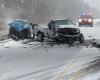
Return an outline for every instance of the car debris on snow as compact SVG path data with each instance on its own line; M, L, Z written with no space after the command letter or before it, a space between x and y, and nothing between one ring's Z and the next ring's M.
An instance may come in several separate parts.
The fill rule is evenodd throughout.
M93 42L93 46L99 48L100 48L100 40L97 40Z

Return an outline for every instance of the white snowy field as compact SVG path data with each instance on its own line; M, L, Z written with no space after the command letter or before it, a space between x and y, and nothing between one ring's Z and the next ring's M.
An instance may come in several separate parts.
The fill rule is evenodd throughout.
M85 39L100 39L100 35L99 37L100 33L100 26L93 25L95 26L93 27L80 27L81 30L84 35Z
M78 76L82 73L81 70L82 69L88 66L89 66L88 62L95 60L97 56L100 56L100 49L90 46L86 47L88 46L77 45L69 47L68 45L56 45L52 47L48 45L44 44L45 45L41 45L41 43L37 42L31 42L27 44L23 44L22 45L23 41L18 41L18 42L11 40L6 40L8 41L4 41L0 42L0 80L67 80L77 80L81 79L82 80L98 80L99 78L99 72L95 74L88 73L90 74L87 75L82 77L82 79ZM80 27L81 30L84 35L86 40L93 39L100 39L99 35L100 33L100 28L99 26L95 26L93 27ZM91 76L93 77L90 77Z

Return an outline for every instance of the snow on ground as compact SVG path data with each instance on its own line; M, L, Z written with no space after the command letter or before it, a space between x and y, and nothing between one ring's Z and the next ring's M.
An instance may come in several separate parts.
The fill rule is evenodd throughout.
M1 76L0 75L0 80L32 80L55 80L54 78L58 77L62 78L63 76L65 79L67 75L67 79L70 75L72 77L73 75L71 74L75 72L82 67L85 67L82 65L84 65L90 61L94 59L93 58L99 55L99 50L95 48L93 48L79 47L79 48L75 46L76 47L69 47L66 45L56 45L52 47L46 45L42 45L42 47L37 48L33 49L25 48L25 50L23 49L19 50L17 47L17 52L15 49L10 51L12 52L8 54L7 52L11 50L7 49L5 52L4 50L1 52L5 53L3 54L0 53L1 57L2 56L0 60L0 64L1 64L0 68L0 72ZM15 51L14 53L11 51ZM60 77L59 75L60 72ZM3 64L2 62L3 60ZM42 53L39 53L40 52Z
M91 43L92 43L93 46L100 48L100 25L95 25L92 27L80 27L81 31L83 34L85 38L85 40L86 40Z
M7 39L9 40L1 41L0 44L0 48L12 48L10 47L14 48L22 46L21 42L19 41L15 41L11 39Z
M86 75L86 76L81 79L82 80L100 80L100 72L93 74L90 73Z
M87 39L100 39L100 35L99 37L100 33L100 26L96 26L96 25L93 27L80 27L81 31L83 34L86 40Z
M9 40L0 41L0 48L20 48L18 47L25 48L30 48L34 46L35 45L40 46L38 45L40 45L39 42L34 41L36 42L28 42L28 40L24 40L23 42L23 40L17 41L11 40L13 39L7 39ZM35 47L36 47L37 46L35 46Z

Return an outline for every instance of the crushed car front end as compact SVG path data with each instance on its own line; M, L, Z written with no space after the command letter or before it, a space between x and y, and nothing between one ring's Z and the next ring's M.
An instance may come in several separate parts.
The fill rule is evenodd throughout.
M82 35L82 33L81 33L79 28L58 28L57 31L56 35L57 34L59 34L55 37L63 41L64 42L77 41L79 40L80 35Z

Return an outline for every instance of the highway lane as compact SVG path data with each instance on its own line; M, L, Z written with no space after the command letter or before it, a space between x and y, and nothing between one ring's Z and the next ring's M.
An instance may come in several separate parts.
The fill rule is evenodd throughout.
M36 72L38 72L42 70L42 71L49 70L49 67L52 71L52 69L56 69L65 65L72 60L75 61L72 64L75 62L81 61L80 60L80 58L87 60L86 59L88 60L88 57L90 57L90 59L94 57L94 56L98 56L99 54L97 53L100 53L99 49L95 48L90 48L92 47L87 48L86 46L82 46L76 47L78 46L68 47L68 45L56 45L52 47L48 45L44 44L44 45L39 44L41 43L32 43L31 45L25 44L27 45L22 45L19 47L14 48L10 47L6 48L0 48L0 70L1 80L2 80L2 76L4 78L12 77L10 76L17 77L22 75L30 74ZM26 46L28 47L25 47ZM10 74L12 75L9 75ZM7 76L4 76L5 75Z

